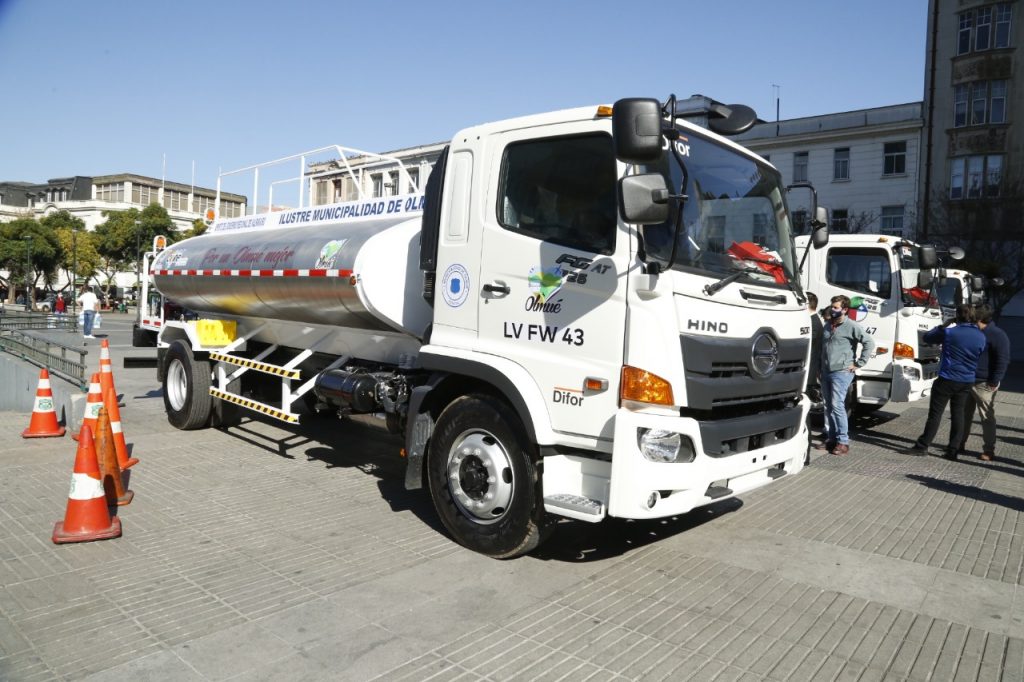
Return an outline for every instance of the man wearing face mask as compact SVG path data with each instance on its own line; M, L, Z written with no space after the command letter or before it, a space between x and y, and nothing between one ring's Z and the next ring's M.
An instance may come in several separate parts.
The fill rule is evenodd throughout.
M847 317L851 299L842 295L831 298L831 307L826 310L828 317L823 330L820 384L822 389L825 410L826 442L815 447L837 455L846 455L849 451L848 421L845 406L845 397L858 369L868 363L875 346L874 341L859 324Z

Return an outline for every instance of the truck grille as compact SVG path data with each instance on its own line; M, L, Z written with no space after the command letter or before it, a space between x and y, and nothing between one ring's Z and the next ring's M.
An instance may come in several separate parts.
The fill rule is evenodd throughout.
M703 411L726 407L747 405L751 411L758 411L760 405L798 398L803 389L804 379L804 365L808 350L809 339L794 339L778 340L779 361L775 372L767 378L758 377L752 370L752 351L754 338L734 339L681 334L681 349L686 369L687 409Z
M918 360L923 363L929 360L934 360L939 358L941 354L941 345L925 344L924 337L927 331L919 330L917 334L918 344Z

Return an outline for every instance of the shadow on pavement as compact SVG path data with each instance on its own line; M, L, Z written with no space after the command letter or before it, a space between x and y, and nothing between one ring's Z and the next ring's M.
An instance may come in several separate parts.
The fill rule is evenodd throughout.
M982 489L975 486L965 485L931 477L914 474L908 474L906 478L917 481L930 488L984 502L999 505L1018 512L1024 512L1024 499Z
M698 527L715 519L738 510L744 505L740 498L731 498L679 516L650 520L607 519L601 523L593 524L580 521L566 520L557 523L551 537L530 555L537 559L573 563L596 561L618 556Z

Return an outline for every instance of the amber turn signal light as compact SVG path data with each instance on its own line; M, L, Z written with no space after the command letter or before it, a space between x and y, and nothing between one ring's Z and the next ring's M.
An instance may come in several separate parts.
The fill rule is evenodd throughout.
M914 347L904 343L896 342L894 348L893 354L895 358L913 359L915 354L914 353Z
M622 368L620 388L620 399L624 401L631 401L662 405L674 405L673 391L669 382L656 375L641 369L626 365Z

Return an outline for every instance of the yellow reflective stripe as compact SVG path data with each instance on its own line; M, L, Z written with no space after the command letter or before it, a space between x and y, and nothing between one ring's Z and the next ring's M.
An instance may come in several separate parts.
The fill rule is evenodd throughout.
M282 376L292 379L300 379L301 370L287 369L273 365L243 358L239 358L214 352L210 353L211 359L222 362L278 376Z
M236 404L242 407L263 413L289 423L298 423L298 417L294 415L279 409L254 400L249 399L211 387L209 390L210 395L219 399Z

